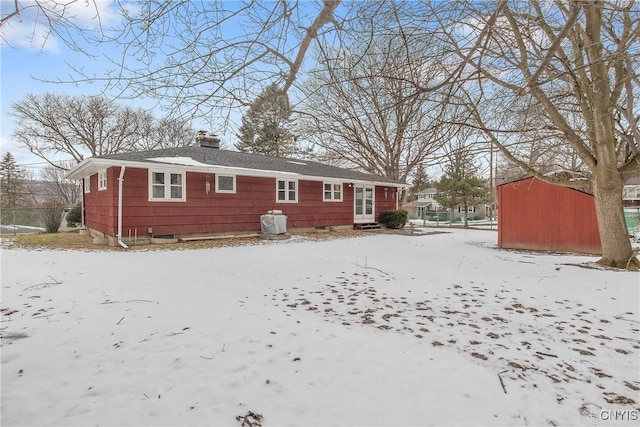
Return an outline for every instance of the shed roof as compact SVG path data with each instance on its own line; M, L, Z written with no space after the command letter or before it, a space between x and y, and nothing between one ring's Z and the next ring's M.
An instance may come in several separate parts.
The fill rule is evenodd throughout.
M313 161L277 157L246 153L208 147L191 146L145 151L122 153L93 157L85 160L72 169L66 176L71 179L81 179L110 166L145 167L161 166L165 168L172 168L198 172L222 172L252 175L257 176L280 176L303 177L319 179L335 179L359 182L370 182L398 186L405 186L402 182L388 178L349 169L342 168Z
M582 176L572 177L565 174L553 173L554 177L568 181L573 181L573 186L562 185L559 183L548 183L549 185L553 185L559 187L566 188L584 193L593 195L593 192L591 184L588 179ZM532 175L527 175L520 178L502 182L497 184L497 187L501 187L523 181L534 179L540 179ZM547 174L550 176L552 174Z

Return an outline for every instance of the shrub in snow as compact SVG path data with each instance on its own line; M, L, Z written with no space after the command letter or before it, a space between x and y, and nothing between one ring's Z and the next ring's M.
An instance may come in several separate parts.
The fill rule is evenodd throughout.
M64 207L63 203L57 202L47 202L42 205L42 218L43 224L47 232L52 233L57 233L61 225L63 219Z
M69 227L75 227L80 224L82 220L81 211L81 204L79 203L73 207L67 214L66 219L68 228Z
M405 210L399 209L401 210L390 210L381 212L379 220L382 224L389 228L398 229L404 227L407 221L408 216L408 212Z

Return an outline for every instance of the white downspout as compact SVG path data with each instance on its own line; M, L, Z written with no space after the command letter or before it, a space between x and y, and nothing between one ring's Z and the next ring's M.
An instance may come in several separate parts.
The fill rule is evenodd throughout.
M400 194L401 194L398 187L396 187L395 204L395 210L398 210L399 208L399 200Z
M85 185L84 178L82 179L81 188L82 193L81 202L81 229L86 229L85 220L85 191L84 187Z
M121 168L118 180L118 227L117 240L119 245L126 249L130 248L122 241L122 220L123 198L123 187L125 167L124 164Z

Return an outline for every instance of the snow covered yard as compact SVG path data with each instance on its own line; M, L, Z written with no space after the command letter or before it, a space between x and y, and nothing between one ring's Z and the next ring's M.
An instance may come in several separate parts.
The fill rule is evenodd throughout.
M249 413L262 414L261 426L300 425L638 425L640 414L640 275L577 267L596 258L497 250L496 231L450 229L446 233L415 236L381 235L316 242L299 238L251 246L175 251L119 252L2 249L2 425L240 425L239 416L255 422Z

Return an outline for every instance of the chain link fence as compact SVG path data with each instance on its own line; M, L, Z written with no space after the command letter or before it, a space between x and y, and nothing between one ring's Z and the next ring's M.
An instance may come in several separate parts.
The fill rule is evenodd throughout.
M68 210L60 206L39 206L41 207L18 208L4 208L0 209L0 234L36 233L46 231L48 224L50 226L60 220L60 230L66 230L67 226L65 218Z

